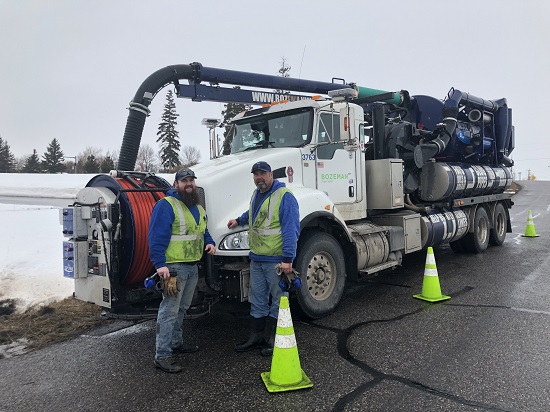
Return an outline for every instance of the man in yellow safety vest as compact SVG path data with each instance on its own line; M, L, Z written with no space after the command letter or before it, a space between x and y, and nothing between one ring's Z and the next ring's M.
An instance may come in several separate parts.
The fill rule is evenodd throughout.
M280 298L284 294L279 285L280 277L276 272L275 267L280 264L282 272L287 274L292 272L292 263L296 255L297 241L300 229L299 208L295 197L285 184L273 178L273 173L269 164L263 161L259 161L252 166L254 182L257 188L253 193L250 203L249 210L236 219L232 219L227 223L228 229L249 224L250 266L250 286L248 300L251 305L251 331L247 340L234 346L236 351L241 352L261 347L261 355L266 356L272 355L276 329Z
M205 210L200 204L195 182L195 173L190 169L182 169L175 174L174 189L169 190L164 198L157 202L152 210L148 239L151 260L163 283L163 299L160 304L157 317L155 366L165 372L176 373L182 369L171 356L175 353L189 353L197 351L199 347L194 345L186 346L183 342L183 322L185 313L191 304L198 279L197 262L201 259L204 251L210 254L216 253L215 244L207 229L207 220Z

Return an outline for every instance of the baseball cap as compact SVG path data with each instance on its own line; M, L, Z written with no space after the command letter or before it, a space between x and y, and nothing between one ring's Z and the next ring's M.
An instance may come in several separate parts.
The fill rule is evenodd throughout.
M251 173L252 173L257 170L259 170L267 172L271 172L271 168L269 164L267 162L263 161L258 161L260 162L256 162L252 167Z
M196 176L194 172L190 169L182 169L178 171L175 176L175 180L178 181L182 180L188 177L190 177L194 179L196 179Z

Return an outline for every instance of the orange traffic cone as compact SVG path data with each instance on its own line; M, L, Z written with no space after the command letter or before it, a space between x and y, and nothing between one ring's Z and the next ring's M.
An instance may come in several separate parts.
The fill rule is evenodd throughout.
M300 389L312 387L313 384L301 368L289 305L287 296L282 296L280 302L275 340L270 372L260 373L266 387L269 392L280 392Z
M536 234L535 226L534 226L532 214L531 210L528 210L528 215L527 224L525 229L525 233L521 236L526 237L537 237L540 236Z
M439 282L435 259L432 247L428 247L427 252L425 267L422 290L421 294L415 294L413 297L434 303L452 298L450 296L442 295Z

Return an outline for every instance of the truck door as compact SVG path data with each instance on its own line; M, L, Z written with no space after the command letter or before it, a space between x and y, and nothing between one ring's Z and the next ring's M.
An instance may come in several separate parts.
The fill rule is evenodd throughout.
M339 113L320 113L320 116L317 131L317 142L322 144L316 148L316 171L317 189L326 192L331 199L335 204L348 203L354 203L357 199L357 176L356 161L357 151L351 152L344 150L343 143L340 139L340 118Z

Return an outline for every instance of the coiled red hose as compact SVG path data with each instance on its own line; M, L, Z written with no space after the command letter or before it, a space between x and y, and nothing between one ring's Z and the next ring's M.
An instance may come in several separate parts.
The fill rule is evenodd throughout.
M130 286L130 285L143 284L143 280L147 277L153 274L155 270L149 258L148 238L148 231L153 207L158 200L165 197L165 192L132 192L128 191L126 195L130 204L132 215L128 218L132 219L133 223L134 237L135 241L130 268L128 274L124 280L124 284ZM136 183L143 188L154 188L155 186L149 183L144 182L134 176L131 181L124 178L115 178L123 189L136 189Z

